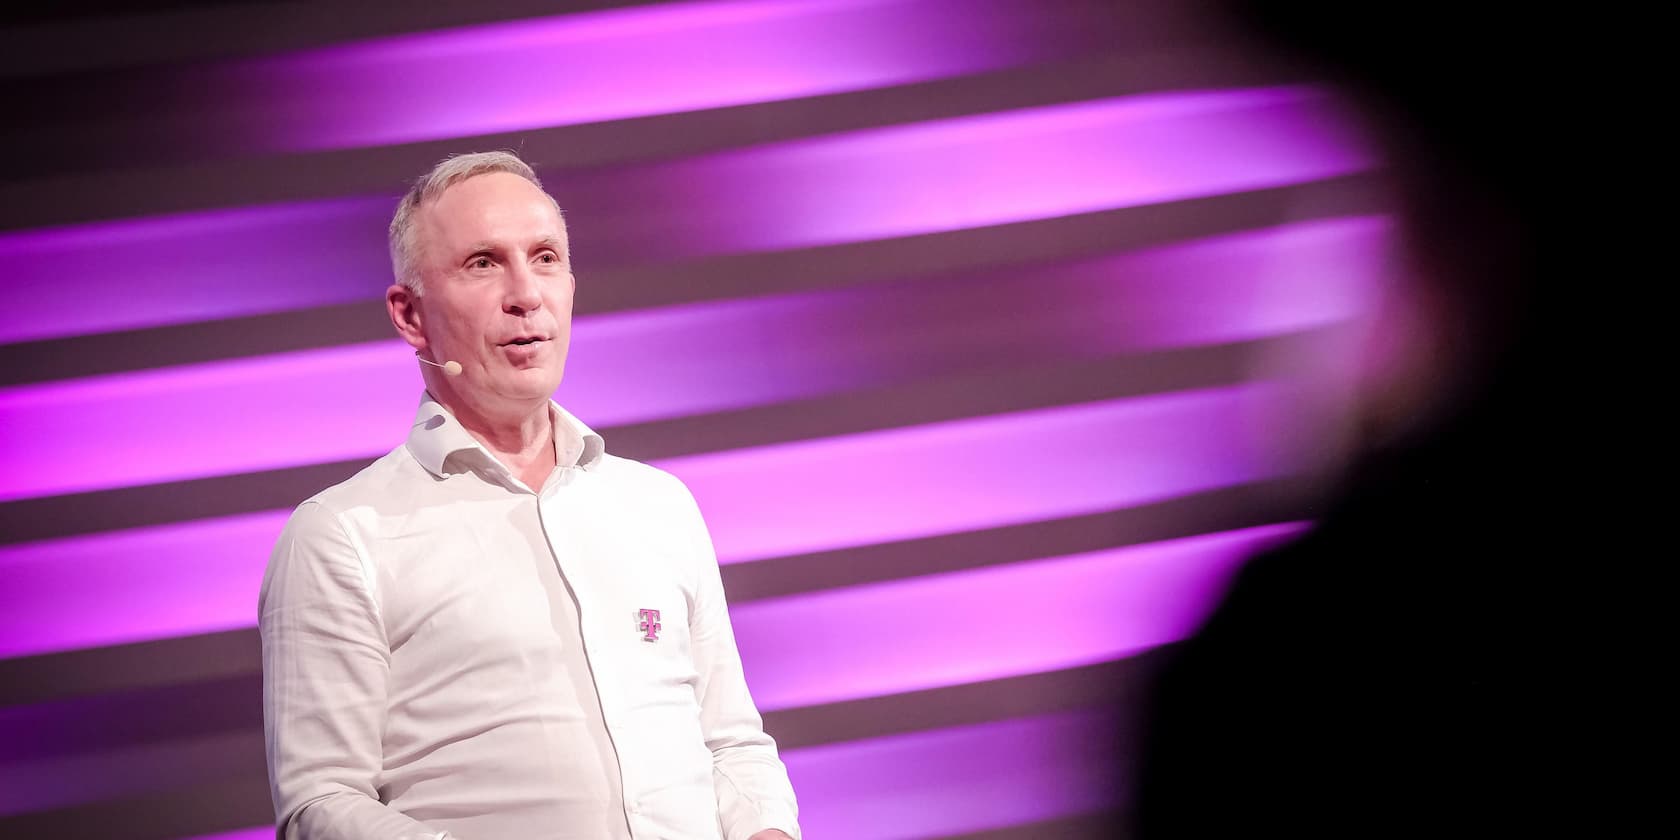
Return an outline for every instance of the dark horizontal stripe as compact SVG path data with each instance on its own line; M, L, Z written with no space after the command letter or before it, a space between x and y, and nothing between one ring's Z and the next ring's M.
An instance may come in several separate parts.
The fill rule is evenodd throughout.
M349 477L371 462L368 458L293 468L14 501L0 504L0 543L23 542L289 507Z
M430 0L425 3L312 3L209 0L148 0L144 3L79 0L70 3L30 4L30 13L0 28L0 76L40 80L71 75L85 85L97 84L129 68L221 60L246 55L320 47L338 42L524 18L657 3L665 0Z
M1283 187L950 232L830 246L699 259L676 264L582 271L575 313L580 316L729 298L842 287L874 282L958 275L1141 249L1279 224L1382 211L1377 175L1354 175ZM0 387L380 340L395 335L380 301L360 302L241 318L0 345Z
M382 302L370 301L240 318L0 345L0 387L182 365L347 344L396 336Z
M1091 840L1096 837L1102 840L1128 840L1132 835L1126 832L1120 814L1104 813L1042 821L986 831L946 836L940 840Z
M644 461L1131 396L1236 383L1248 379L1255 354L1284 349L1315 334L1305 334L1107 359L969 372L938 379L751 408L601 429L611 452ZM367 458L276 470L20 500L0 504L0 545L290 507L362 469Z
M895 695L765 713L765 727L783 750L947 727L967 725L1049 713L1104 708L1114 708L1117 720L1127 719L1126 710L1140 707L1155 672L1176 646L1163 646L1114 662Z
M144 795L111 799L0 818L0 838L99 838L103 840L175 840L196 835L232 831L273 823L275 817L260 741L255 755L250 757L251 768L241 773L230 773L192 786Z
M1304 502L1312 484L1305 479L1280 479L1213 490L1141 506L1093 514L753 562L727 565L722 571L731 604L865 583L874 583L1140 544L1307 518Z
M1276 480L1194 494L1141 507L943 536L725 566L721 572L731 603L738 604L801 592L885 581L1127 545L1310 517L1312 484L1304 480ZM94 694L147 690L185 683L231 681L260 672L260 641L254 628L217 633L0 660L0 707L71 699Z
M169 742L218 735L221 748L233 751L222 764L243 769L152 795L97 801L0 819L0 836L101 836L115 840L180 836L243 828L273 819L264 762L259 676L253 676L94 698L27 715L0 716L0 744L7 745L0 761L27 761L52 752L53 744L84 755L104 750L130 752ZM1083 709L1108 710L1123 733L1131 727L1154 673L1171 648L1159 648L1120 661L957 686L767 713L764 726L783 750ZM53 723L59 738L28 733L23 726ZM200 714L204 709L219 709L211 716Z
M71 22L92 17L123 15L140 16L179 11L185 8L208 6L220 0L129 0L123 3L112 0L70 0L49 4L12 4L0 10L0 27L8 27Z
M113 692L128 692L192 682L230 680L260 672L261 652L260 638L254 628L63 652L0 660L0 707L55 701Z
M260 753L262 677L259 669L237 676L118 691L29 705L0 707L0 764L12 764L50 757L122 750L154 743L253 733ZM1131 699L1160 654L1152 650L1121 661L1038 674L764 713L766 727L784 750L928 729L1094 707Z
M237 675L101 693L42 703L0 707L0 765L40 759L45 757L119 750L138 745L255 730L261 734L262 678L259 665L256 670L246 669Z

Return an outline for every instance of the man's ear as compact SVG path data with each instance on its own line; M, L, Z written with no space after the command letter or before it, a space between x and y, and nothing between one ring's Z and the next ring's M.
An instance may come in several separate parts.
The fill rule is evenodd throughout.
M400 284L394 284L387 288L386 298L387 310L394 327L399 335L416 350L426 350L427 342L422 327L422 316L419 298L408 288Z

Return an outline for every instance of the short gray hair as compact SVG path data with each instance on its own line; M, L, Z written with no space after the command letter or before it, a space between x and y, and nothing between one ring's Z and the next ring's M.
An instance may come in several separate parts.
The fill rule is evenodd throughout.
M415 216L422 206L437 199L447 188L475 176L498 172L506 172L520 176L541 189L542 185L532 168L515 154L505 150L454 155L444 159L417 180L398 204L388 231L388 242L395 279L418 297L422 294L422 279L418 268L419 246Z

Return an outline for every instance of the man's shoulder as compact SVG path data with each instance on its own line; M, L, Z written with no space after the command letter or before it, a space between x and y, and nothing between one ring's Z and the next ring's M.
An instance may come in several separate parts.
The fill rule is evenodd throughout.
M424 471L408 451L405 445L400 445L390 452L373 461L349 477L318 492L299 504L299 509L309 506L317 506L333 513L340 513L381 500L387 500L401 492L419 477L423 477Z
M595 471L605 481L646 501L659 501L684 505L694 505L693 496L686 484L676 475L659 467L637 460L604 453Z
M657 466L633 459L604 452L595 470L601 477L619 483L632 483L643 485L648 489L687 493L687 488L677 476Z

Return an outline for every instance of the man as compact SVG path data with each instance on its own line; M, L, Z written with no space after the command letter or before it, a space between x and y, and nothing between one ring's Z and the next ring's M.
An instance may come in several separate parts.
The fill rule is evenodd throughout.
M400 203L389 231L395 277L386 300L392 323L417 354L427 389L407 441L353 477L299 505L277 543L260 594L267 752L280 838L579 838L786 840L799 837L792 785L746 688L709 537L693 499L676 477L605 453L603 440L552 401L567 355L574 286L564 220L530 168L511 153L484 153L447 159L422 178Z

